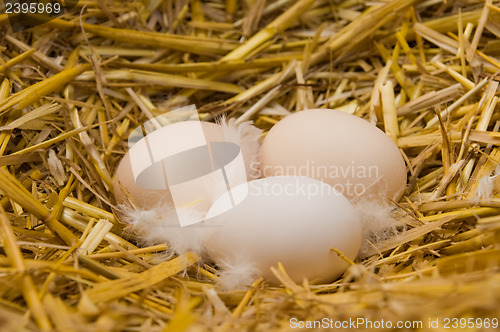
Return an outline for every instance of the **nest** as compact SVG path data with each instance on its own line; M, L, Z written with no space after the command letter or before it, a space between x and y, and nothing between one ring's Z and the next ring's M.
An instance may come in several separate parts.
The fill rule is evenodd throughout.
M472 317L476 328L492 327L500 306L500 218L499 177L494 173L500 159L498 76L500 69L500 7L493 0L439 1L396 0L379 2L310 0L249 1L221 0L131 1L85 0L63 15L30 29L12 33L6 14L0 15L0 76L0 330L112 331L183 331L288 330L294 327L354 327L344 322L364 322L356 329L367 329L384 319L386 329L396 328L397 322L404 322L407 330L432 328L432 322L459 328ZM238 121L251 120L265 132L290 112L311 108L334 108L369 120L387 133L398 145L408 165L408 187L398 206L398 234L377 242L351 265L341 279L327 285L295 284L286 274L286 267L278 266L273 270L283 285L272 288L259 278L243 291L221 291L216 285L218 270L212 265L201 264L197 255L165 256L166 244L139 248L137 239L113 215L112 175L126 150L128 133L146 120L187 104L196 104L205 121L224 113Z

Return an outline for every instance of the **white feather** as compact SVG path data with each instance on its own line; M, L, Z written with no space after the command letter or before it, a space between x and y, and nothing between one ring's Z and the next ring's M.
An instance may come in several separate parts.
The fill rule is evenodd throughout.
M496 169L492 175L483 177L478 180L478 185L475 192L473 200L477 203L480 199L488 200L492 198L496 189L495 187L498 180L497 178L500 174L500 165L498 165Z
M221 290L225 291L240 290L245 289L253 283L258 278L259 274L258 270L250 260L244 259L244 257L239 257L239 259L226 260L217 264L221 272L217 283Z
M147 245L151 245L167 243L169 247L169 251L181 254L190 251L203 256L205 252L204 245L204 240L207 229L200 223L184 227L180 227L178 220L178 216L174 209L168 204L161 204L154 208L150 209L142 209L128 205L119 205L121 219L131 225L131 230L136 234L140 244ZM189 208L182 209L182 212L196 218L200 218L201 213L194 208Z
M403 225L398 220L395 209L386 203L384 203L380 200L362 199L354 205L355 209L362 224L363 236L363 240L359 256L363 257L365 253L372 250L374 245L380 242L400 234L399 228Z
M252 121L247 121L237 125L235 123L235 119L231 118L227 122L225 116L221 116L216 122L222 126L225 139L229 142L237 144L240 147L245 164L247 176L247 180L252 180L257 178L259 173L258 160L259 141L262 131L258 128L252 125Z

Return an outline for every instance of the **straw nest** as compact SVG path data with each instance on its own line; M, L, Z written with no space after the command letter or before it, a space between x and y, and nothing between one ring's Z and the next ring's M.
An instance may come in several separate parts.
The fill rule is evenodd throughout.
M1 28L0 85L0 330L128 331L291 330L290 319L312 322L326 317L336 323L359 318L375 321L421 321L427 330L429 320L461 318L456 324L497 317L500 298L500 215L499 180L494 173L500 159L498 75L500 68L500 8L496 1L414 1L303 0L255 1L218 0L134 1L84 0L70 12L30 30L12 33L6 15L0 15ZM244 291L223 292L215 286L218 272L215 266L198 264L199 257L189 253L179 257L165 257L166 244L139 249L135 236L126 233L113 214L112 175L127 148L127 134L147 119L186 104L195 104L206 118L224 113L242 120L250 119L265 132L285 115L307 108L337 108L374 122L396 141L408 165L408 189L402 200L396 204L399 214L399 234L376 243L353 263L342 278L328 285L294 284L281 266L274 270L283 285L274 289L258 279Z

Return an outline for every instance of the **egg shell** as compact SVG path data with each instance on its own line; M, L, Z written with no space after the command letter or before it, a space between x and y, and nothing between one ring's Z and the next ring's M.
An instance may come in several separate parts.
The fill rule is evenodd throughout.
M375 197L390 198L398 201L404 192L406 184L406 170L404 161L396 144L382 131L368 122L356 116L339 111L328 109L313 109L298 112L286 117L277 123L268 133L263 141L260 153L261 173L263 177L286 175L306 176L323 181L335 187L350 199L362 197Z
M297 283L301 283L305 277L310 281L319 283L330 282L342 275L348 264L330 249L335 247L351 260L355 259L361 246L361 226L352 205L346 197L327 184L311 178L285 176L259 179L233 188L230 193L240 203L226 212L219 214L229 203L229 192L220 197L209 210L204 226L212 226L205 245L208 253L216 263L222 266L235 265L243 261L256 268L259 274L273 284L279 283L269 268L281 262L289 276Z
M155 189L145 188L138 185L135 180L131 160L131 152L133 148L135 155L143 157L137 162L144 163L139 167L146 168L150 162L146 144L139 144L145 140L143 138L126 153L119 165L115 174L113 189L117 204L127 204L132 203L137 207L144 209L150 209L162 204L172 204L172 198L168 191L164 189ZM214 142L224 142L225 138L223 132L222 127L216 124L207 122L187 121L172 124L161 128L147 135L150 145L157 144L159 153L163 156L171 156L199 146L200 136L199 128L200 124L203 131L203 138L207 143ZM208 204L207 197L213 194L213 188L201 187L197 183L194 182L185 184L182 194L182 198L186 203L202 201L202 204ZM151 176L149 180L154 184L164 184L164 178L162 174L155 176ZM187 168L197 166L193 165L185 164L180 166ZM204 209L208 210L212 202Z

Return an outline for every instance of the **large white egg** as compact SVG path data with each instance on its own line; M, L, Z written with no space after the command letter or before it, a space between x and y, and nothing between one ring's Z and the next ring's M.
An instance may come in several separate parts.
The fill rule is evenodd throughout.
M397 201L401 198L406 186L406 167L402 156L396 144L382 131L368 122L356 116L339 111L328 109L313 109L298 112L286 117L277 123L267 134L262 144L260 156L262 177L288 175L305 176L321 180L333 186L351 200L363 196L376 196L393 199Z
M305 177L282 176L259 179L236 187L216 200L208 212L206 225L213 226L206 240L206 247L209 254L218 265L239 265L243 262L255 267L260 275L273 284L277 284L277 280L269 268L277 266L279 261L283 264L287 273L295 282L301 283L305 277L311 282L320 283L330 282L341 276L349 265L330 249L335 247L351 260L355 259L360 249L362 235L360 222L353 207L348 199L329 185L317 180ZM227 209L232 202L238 203L234 208Z
M185 226L204 220L197 215L204 215L216 199L226 191L228 187L232 187L247 181L245 164L240 147L236 144L228 141L221 125L206 122L192 121L186 121L172 124L158 129L141 138L131 147L118 166L114 181L114 194L118 204L131 204L138 208L145 209L160 207L168 207L176 210L180 225Z
M160 204L171 200L170 193L163 188L152 186L142 186L137 183L133 168L133 162L145 164L142 168L147 168L148 164L154 164L150 159L150 154L153 155L148 150L148 145L156 144L161 149L162 155L174 155L193 148L199 145L196 138L200 135L199 126L201 125L203 130L202 134L207 143L224 141L225 140L221 126L212 123L204 122L188 121L173 124L159 129L147 135L147 139L143 138L126 153L119 165L115 174L113 187L116 201L120 204L131 202L138 207L145 208L150 208L158 206ZM163 185L165 180L163 174L152 174L148 179L154 184ZM195 201L201 197L207 196L205 187L197 190L193 189L192 196L192 200ZM155 162L161 161L161 157L156 157ZM192 167L194 165L182 165L186 168ZM196 193L202 192L202 195Z

